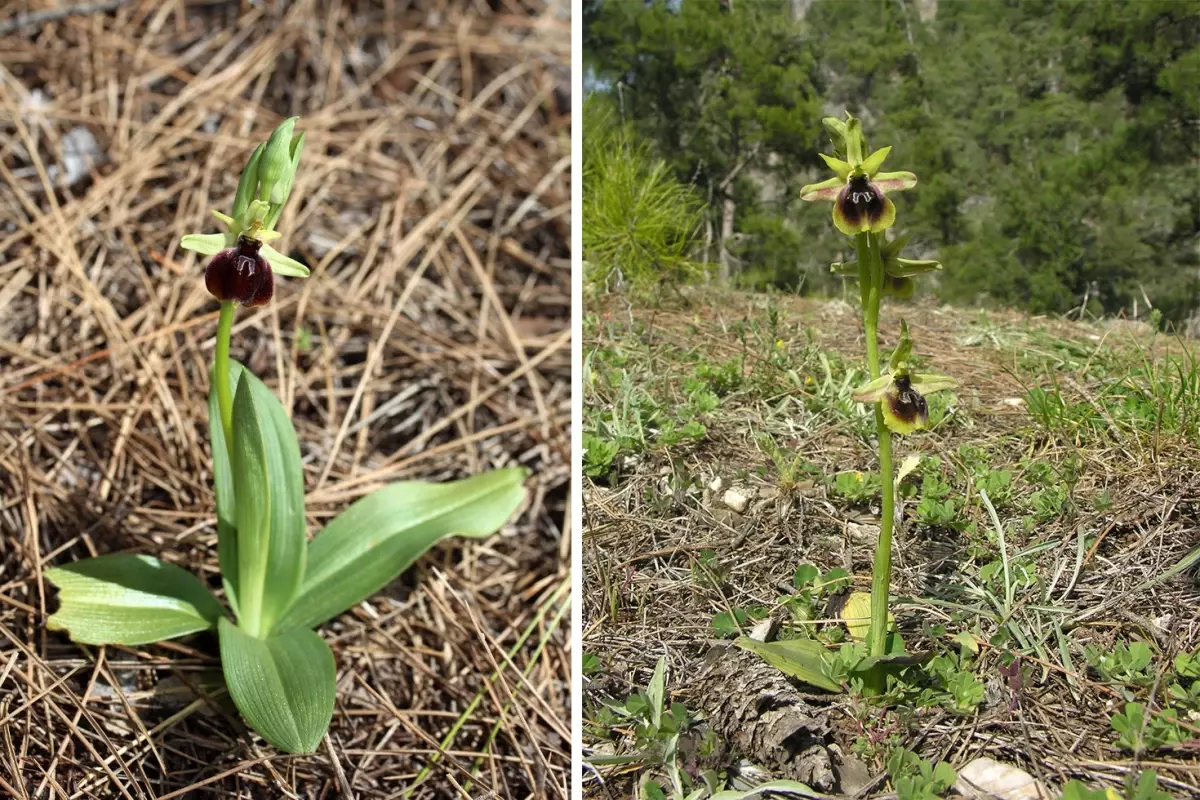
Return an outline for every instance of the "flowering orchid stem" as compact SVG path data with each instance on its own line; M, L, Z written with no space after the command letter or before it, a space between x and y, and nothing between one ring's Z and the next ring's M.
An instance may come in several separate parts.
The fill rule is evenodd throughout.
M874 561L870 607L871 615L868 639L870 656L882 656L886 650L888 610L888 593L890 584L892 539L894 516L894 485L890 430L885 423L880 403L875 403L874 412L878 442L882 495L881 525ZM856 238L860 271L860 283L864 288L865 305L864 318L868 367L871 379L879 378L881 373L878 350L878 323L884 279L884 270L881 254L882 234L859 233ZM885 688L883 673L874 670L869 680L873 691L880 694Z
M235 304L231 301L223 301L221 305L217 336L214 368L219 410L226 448L231 450L233 439L233 428L232 424L233 402L229 365L231 333L235 314Z

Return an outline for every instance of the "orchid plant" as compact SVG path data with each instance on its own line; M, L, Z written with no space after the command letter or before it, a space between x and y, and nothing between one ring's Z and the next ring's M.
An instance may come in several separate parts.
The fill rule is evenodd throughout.
M881 300L886 295L904 298L912 296L915 276L942 269L937 261L907 259L899 256L907 237L887 241L886 232L896 222L896 207L888 195L917 185L916 175L907 171L883 172L882 167L892 147L884 147L869 154L860 121L847 112L847 119L829 118L824 120L836 155L820 155L836 176L801 189L802 200L833 202L833 222L837 230L854 239L857 261L832 264L835 273L857 275L864 320L867 368L871 380L853 391L854 400L874 407L882 490L881 524L874 560L870 601L870 623L866 639L869 656L876 663L895 652L888 642L888 600L896 487L893 464L893 434L908 435L928 426L927 394L954 388L958 383L948 376L913 372L910 367L913 345L907 324L901 319L900 338L884 372L880 364L878 334ZM867 688L882 689L882 670L868 670Z
M229 358L235 309L265 305L274 295L274 274L307 278L307 268L268 245L282 235L274 229L292 190L304 140L291 117L252 153L241 176L230 215L214 212L226 232L183 236L181 247L212 257L205 271L205 286L221 302L209 402L219 563L227 610L200 579L179 567L149 555L109 554L47 569L44 576L59 589L60 608L47 621L47 629L65 631L77 643L92 645L141 645L204 631L216 631L225 686L245 721L273 746L290 753L311 753L325 735L333 714L336 673L332 649L313 629L361 602L388 584L440 539L453 534L479 538L492 534L512 516L526 497L524 468L508 468L438 485L414 480L385 486L353 503L310 541L306 537L304 478L298 441L289 415L271 391L245 367Z

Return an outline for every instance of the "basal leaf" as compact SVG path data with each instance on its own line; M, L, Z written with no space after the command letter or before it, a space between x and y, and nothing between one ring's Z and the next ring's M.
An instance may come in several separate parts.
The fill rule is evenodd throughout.
M198 578L181 568L144 555L114 554L79 561L46 570L45 577L59 588L60 608L46 622L47 629L66 631L73 641L89 644L147 644L212 628L223 615L222 607Z
M271 392L248 371L244 370L235 395L233 413L234 445L231 449L236 508L239 622L251 635L266 635L291 603L303 579L305 553L303 480L299 462L299 450L291 424Z
M822 669L824 663L825 649L818 641L804 639L796 639L765 643L742 636L735 642L738 646L759 656L766 662L788 675L799 679L814 686L833 692L842 692L842 686L825 675Z
M215 377L210 383L210 392L208 401L209 429L213 463L214 489L217 517L219 564L227 599L235 614L240 616L237 600L238 566L237 557L236 502L230 455L221 422ZM232 390L236 392L243 370L240 364L232 361L230 368Z
M489 472L463 480L437 484L416 481L397 483L383 488L355 502L308 544L307 571L300 593L279 624L278 629L314 627L363 601L394 579L437 541L452 534L479 538L493 533L510 518L527 494L522 484L527 472L519 467Z
M327 730L333 712L335 693L335 662L328 644L312 630L295 629L261 639L250 635L226 619L222 619L219 630L222 667L232 699L249 725L275 747L289 753L309 753L314 751Z

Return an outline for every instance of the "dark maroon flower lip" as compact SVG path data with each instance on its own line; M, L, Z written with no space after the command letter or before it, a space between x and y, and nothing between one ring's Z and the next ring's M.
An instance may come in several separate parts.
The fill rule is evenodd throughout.
M885 207L884 194L865 176L852 176L837 197L836 202L838 209L848 224L856 229L876 226L883 218Z
M923 427L928 419L928 407L926 399L911 385L910 378L906 375L895 376L892 388L885 396L885 400L888 404L891 412L896 418L907 426L918 425Z
M260 253L262 242L252 237L241 235L236 246L224 249L213 256L205 270L205 282L210 293L222 302L232 301L248 307L264 306L273 296L273 274L269 264Z

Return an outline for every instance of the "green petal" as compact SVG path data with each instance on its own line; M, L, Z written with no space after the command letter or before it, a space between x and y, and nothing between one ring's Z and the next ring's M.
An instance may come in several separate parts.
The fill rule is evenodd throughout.
M829 156L823 153L819 153L820 156L831 169L835 171L843 184L847 179L854 169L850 164L837 158Z
M270 264L275 274L289 277L306 278L310 276L310 270L299 262L277 251L269 245L263 244L260 253Z
M893 202L884 195L881 197L883 206L882 210L877 220L872 223L868 220L864 219L870 232L879 233L890 227L894 224L896 217L896 209Z
M216 219L228 227L232 230L238 229L236 232L240 232L240 228L238 222L232 217L228 216L221 212L213 208L210 213Z
M909 376L912 387L925 395L958 387L960 383L952 377L936 374L930 374L914 373Z
M902 258L895 258L885 263L885 269L888 276L899 278L909 277L927 272L941 270L942 266L939 261L925 260L913 260Z
M869 177L875 176L891 149L890 145L877 150L863 161L861 168Z
M807 201L833 201L846 182L838 177L834 177L816 184L807 185L801 188L800 195L801 199Z
M880 401L891 386L893 381L891 373L884 375L856 388L852 392L852 398L857 402L870 404Z
M215 233L217 234L191 234L183 236L179 245L184 249L207 256L213 255L231 245L228 243L226 234Z
M880 189L886 193L905 190L912 188L917 184L917 178L913 173L905 171L900 172L876 173L871 179Z

